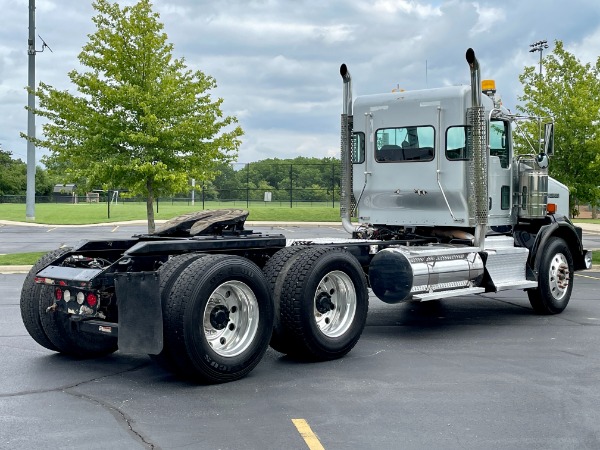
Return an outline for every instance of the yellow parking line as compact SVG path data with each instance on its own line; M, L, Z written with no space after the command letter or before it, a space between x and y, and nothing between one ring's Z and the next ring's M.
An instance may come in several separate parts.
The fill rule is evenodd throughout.
M302 419L291 419L294 424L310 450L324 450L324 448L317 437L313 432L306 420Z
M575 276L576 276L592 279L596 280L600 280L600 278L599 277L595 277L587 275L579 274L575 274Z
M310 426L306 420L302 419L292 419L292 421L296 427L296 428L306 443L306 444L310 450L325 450L315 433L310 429Z

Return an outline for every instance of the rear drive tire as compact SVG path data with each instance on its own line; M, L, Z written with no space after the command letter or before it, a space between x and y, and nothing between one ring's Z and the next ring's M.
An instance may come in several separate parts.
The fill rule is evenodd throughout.
M260 361L268 346L273 326L273 306L271 297L264 275L257 265L242 257L230 255L209 255L190 264L175 281L164 309L165 347L177 364L179 373L199 382L216 383L232 381L247 375Z
M206 256L206 254L196 253L184 254L175 256L167 260L158 270L160 282L159 289L164 318L164 309L166 304L172 287L175 281L188 266L194 261L202 257ZM160 366L164 369L177 373L177 365L167 348L163 345L163 350L158 354L154 355L150 353L149 357Z
M45 310L40 311L40 297L43 285L34 283L36 274L56 259L69 251L67 248L62 248L50 252L43 256L36 262L27 275L24 281L21 293L20 302L20 306L21 316L26 329L30 335L37 343L46 348L53 351L58 351L58 349L48 337L42 326L41 319L41 314L46 314Z
M368 294L366 278L363 269L355 257L344 249L332 247L312 247L296 254L294 260L290 260L288 270L281 273L282 279L276 281L282 284L280 300L282 331L290 338L287 342L289 354L308 359L321 361L339 358L348 353L358 341L365 325L368 309Z
M58 311L50 312L46 312L47 308L54 304L54 293L51 286L42 286L39 302L41 323L44 330L49 339L53 344L58 352L78 358L93 358L107 355L117 351L117 337L92 334L77 331L70 319L68 314Z
M47 312L48 308L54 304L54 289L50 286L38 284L31 288L31 283L38 271L49 264L53 260L70 250L68 249L60 249L45 256L30 270L31 280L26 279L21 300L22 312L24 305L31 310L36 306L39 318L39 327L35 324L36 330L44 333L51 346L42 345L52 350L71 356L81 358L90 358L107 355L117 350L117 338L111 336L93 335L77 331L70 320L68 314L59 311ZM30 286L26 293L26 285Z
M282 325L281 318L280 298L284 280L299 252L308 248L304 246L290 246L282 249L276 252L263 268L264 273L271 290L274 304L274 320L273 331L270 343L271 348L281 353L286 354L293 350L291 344L293 339L286 331Z
M562 238L554 237L549 240L547 245L540 256L540 260L538 278L538 288L527 291L530 303L534 311L538 314L547 315L560 313L565 309L569 302L573 286L574 268L572 255L566 243Z

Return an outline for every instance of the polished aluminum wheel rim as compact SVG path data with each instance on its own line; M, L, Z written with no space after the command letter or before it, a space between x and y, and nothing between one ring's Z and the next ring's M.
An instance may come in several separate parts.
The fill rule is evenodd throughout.
M557 300L561 300L566 295L570 281L570 272L568 262L565 256L561 253L556 253L552 259L549 272L549 285L552 296Z
M355 288L353 282L347 274L341 271L332 271L323 277L319 283L314 298L314 316L318 327L321 332L328 337L333 338L341 336L348 331L353 322L357 306L357 297Z
M219 355L223 357L234 357L246 351L251 345L255 338L258 331L259 317L259 309L257 299L251 288L241 281L229 281L222 284L213 291L205 308L203 316L203 328L204 334L211 348Z

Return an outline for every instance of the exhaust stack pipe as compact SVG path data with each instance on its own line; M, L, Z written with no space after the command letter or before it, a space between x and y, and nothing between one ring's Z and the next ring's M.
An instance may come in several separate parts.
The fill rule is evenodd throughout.
M469 48L466 52L466 59L468 63L470 68L471 80L471 98L473 107L481 107L481 89L480 70L479 63L472 48Z
M340 215L343 227L349 233L354 233L358 229L351 224L352 197L352 163L351 159L352 149L352 129L353 125L352 90L352 85L351 76L346 64L342 64L339 71L343 81L343 111L341 117L341 181L340 204Z
M469 209L470 223L475 226L475 246L484 249L488 220L488 193L487 189L488 183L487 152L487 128L485 110L482 105L481 94L481 85L479 63L472 48L466 50L466 60L470 67L471 79L471 93L472 107L467 110L467 117L470 127L469 140L472 156L469 166L468 188L469 192Z
M343 97L343 110L342 114L353 116L352 103L352 84L351 75L345 63L340 66L340 73L344 84Z

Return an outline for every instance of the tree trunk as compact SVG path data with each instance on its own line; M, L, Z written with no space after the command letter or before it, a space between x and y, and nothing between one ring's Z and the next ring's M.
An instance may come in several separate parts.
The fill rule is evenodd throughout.
M153 209L154 198L153 185L153 181L150 177L146 180L147 194L147 199L146 203L147 211L147 215L148 233L150 234L155 231L154 208Z

